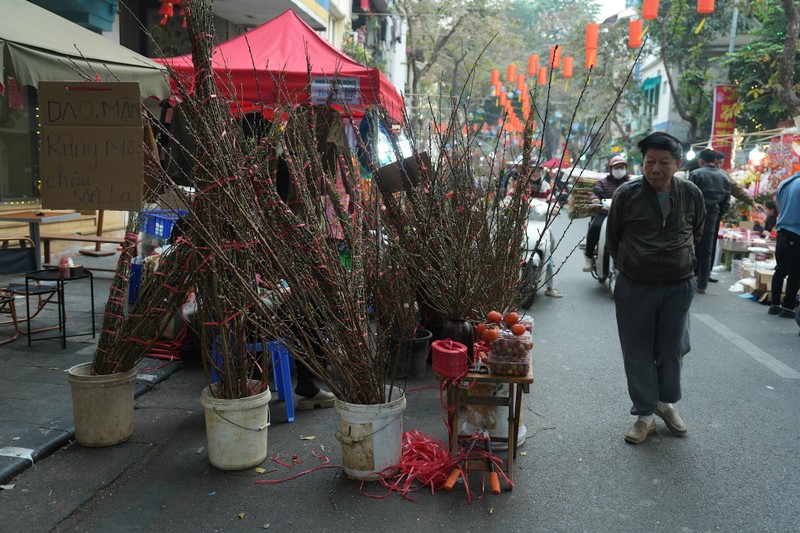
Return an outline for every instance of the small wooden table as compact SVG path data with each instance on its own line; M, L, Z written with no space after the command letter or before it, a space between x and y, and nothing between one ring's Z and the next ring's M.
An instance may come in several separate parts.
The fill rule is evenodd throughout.
M41 260L40 229L40 224L53 223L80 218L81 214L77 212L61 211L22 211L20 212L12 212L0 213L0 222L24 222L29 224L29 234L36 250L36 270L41 269L42 264Z
M517 443L522 410L522 394L530 392L530 385L534 383L533 367L531 363L527 376L502 376L489 374L469 373L460 381L459 385L453 384L448 387L447 396L448 423L450 428L449 443L451 455L456 456L459 450L459 438L468 438L472 435L459 435L459 409L461 405L493 405L508 406L508 437L494 437L493 440L508 443L507 459L503 468L509 480L513 482L513 466L517 453ZM508 384L508 396L476 396L462 393L463 389L473 384ZM469 461L469 468L475 470L486 470L486 465L479 461ZM437 379L441 381L443 377L436 375Z

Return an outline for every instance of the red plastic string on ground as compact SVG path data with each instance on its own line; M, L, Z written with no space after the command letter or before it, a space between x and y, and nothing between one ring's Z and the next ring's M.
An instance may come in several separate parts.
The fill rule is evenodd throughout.
M312 455L316 458L323 460L319 465L315 467L286 478L277 480L257 480L253 482L256 484L276 484L295 479L312 472L319 470L333 468L338 468L342 465L335 464L331 464L329 458L325 455L320 455L313 451L312 450ZM278 455L272 460L290 468L293 466L279 460L275 460L280 456Z
M409 496L409 494L424 487L430 487L432 494L443 485L456 462L457 458L451 458L447 445L439 439L415 430L403 433L401 462L397 465L385 469L381 474L385 473L389 477L383 477L379 482L387 491L382 494L372 494L365 492L365 482L362 482L360 490L361 495L372 498L381 499L386 498L395 492L403 498L412 501L417 501Z

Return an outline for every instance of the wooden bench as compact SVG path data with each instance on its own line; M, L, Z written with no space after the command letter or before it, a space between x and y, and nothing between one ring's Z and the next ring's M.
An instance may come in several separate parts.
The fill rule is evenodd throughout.
M43 246L44 263L51 264L51 241L60 241L83 242L99 244L115 244L120 245L124 244L124 237L103 236L91 235L67 234L43 234L39 236Z

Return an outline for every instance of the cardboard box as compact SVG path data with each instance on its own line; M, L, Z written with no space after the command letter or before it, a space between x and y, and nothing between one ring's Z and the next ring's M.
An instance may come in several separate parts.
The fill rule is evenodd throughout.
M754 222L750 220L744 220L738 222L738 227L749 230L753 230L754 224Z
M772 279L775 271L773 270L756 270L755 272L757 287L762 290L771 290Z
M739 283L744 289L746 293L752 294L757 289L756 282L755 278L744 278L739 281Z
M143 131L139 82L40 82L39 89L41 132L41 189L42 207L52 209L92 209L137 211L141 209L143 189Z

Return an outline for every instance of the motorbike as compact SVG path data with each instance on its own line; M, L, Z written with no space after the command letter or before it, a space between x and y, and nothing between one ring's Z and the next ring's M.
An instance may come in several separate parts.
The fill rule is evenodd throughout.
M591 272L592 276L602 284L608 281L612 299L614 297L614 293L617 276L617 273L614 261L607 249L606 244L606 240L607 218L602 223L599 238L593 259L593 266ZM602 199L601 204L603 209L607 211L611 208L612 199Z
M544 199L530 199L525 238L522 252L523 258L520 276L520 298L518 303L521 308L528 308L533 304L538 290L546 280L548 276L552 277L552 234L546 222L548 210L552 208Z

